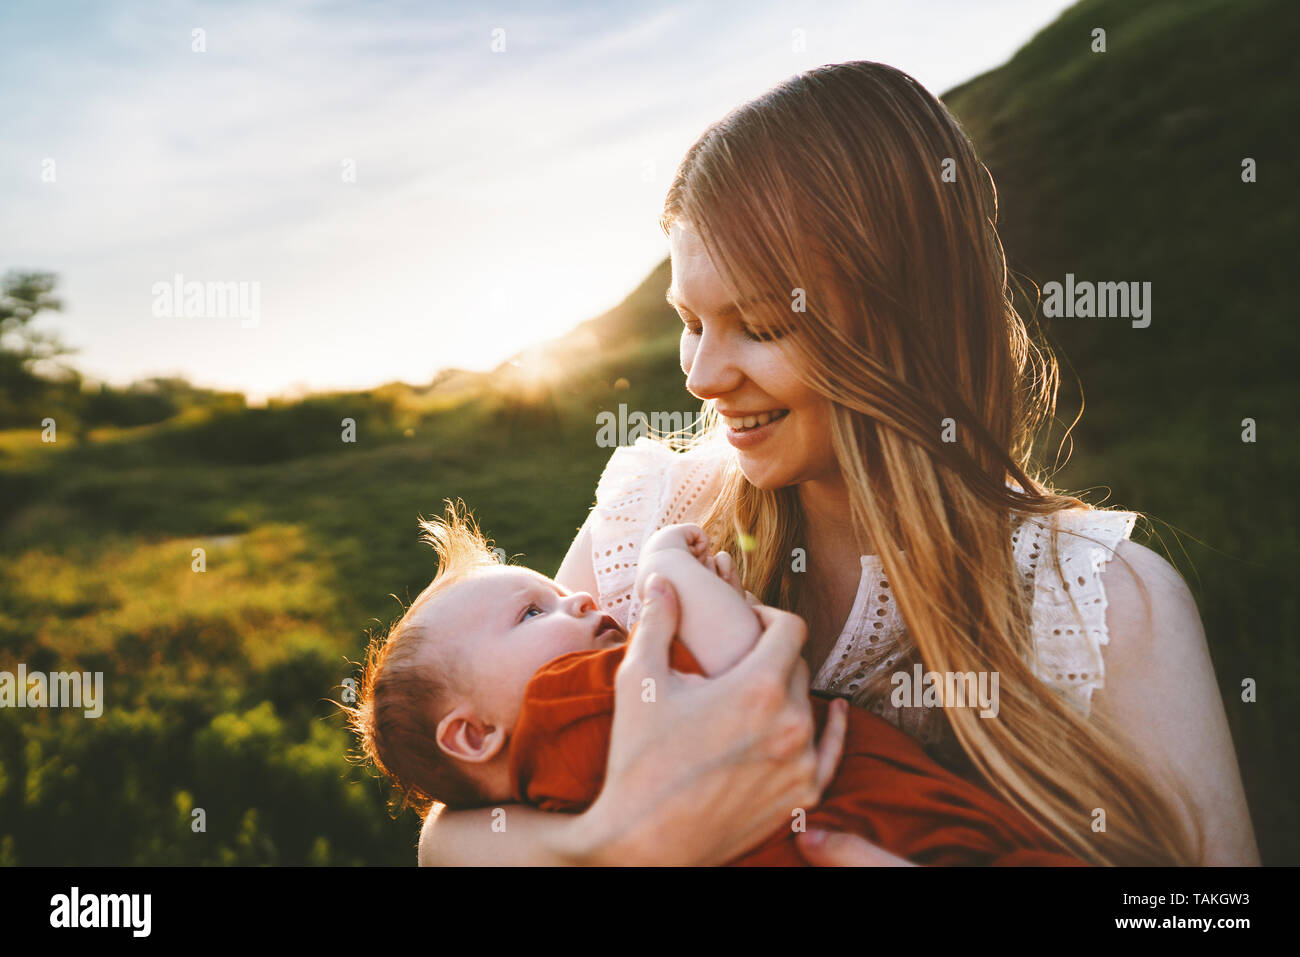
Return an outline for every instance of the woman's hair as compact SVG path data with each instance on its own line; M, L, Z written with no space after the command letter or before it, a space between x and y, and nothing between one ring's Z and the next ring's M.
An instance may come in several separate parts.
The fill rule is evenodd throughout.
M501 564L462 502L446 502L445 518L437 520L420 519L421 540L435 548L439 561L436 575L384 637L370 640L354 706L339 704L358 743L356 754L363 761L373 764L394 786L394 811L410 806L424 817L437 801L454 808L477 806L484 801L481 789L456 761L445 755L436 743L437 723L465 685L459 662L443 648L431 653L429 632L413 623L414 614L439 592L477 571Z
M1012 552L1013 519L1086 506L1078 499L1054 492L1030 465L1034 436L1053 416L1059 373L1050 352L1032 337L1014 303L996 223L996 187L961 126L942 104L909 75L881 63L851 62L819 67L794 76L708 127L681 161L666 199L661 228L680 223L696 231L716 268L740 301L761 300L750 312L761 328L783 330L805 381L831 402L831 442L848 489L853 531L879 558L907 632L904 650L937 672L998 672L1001 714L984 720L968 707L942 709L968 758L996 791L1084 861L1111 864L1194 863L1197 841L1115 733L1096 716L1089 721L1038 679L1030 668L1032 584L1020 577ZM765 602L806 614L814 601L787 559L804 541L804 519L795 485L767 491L749 484L733 460L704 524L718 547L740 555L745 586ZM704 437L720 426L715 409L706 401ZM957 441L943 441L944 425L955 424ZM870 693L884 694L887 674Z

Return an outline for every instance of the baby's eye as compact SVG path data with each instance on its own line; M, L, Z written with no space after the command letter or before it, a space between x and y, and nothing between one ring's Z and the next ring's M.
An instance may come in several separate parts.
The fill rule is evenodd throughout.
M542 613L542 609L534 603L530 603L525 609L520 620L527 620L530 616L530 612L537 611L535 612Z

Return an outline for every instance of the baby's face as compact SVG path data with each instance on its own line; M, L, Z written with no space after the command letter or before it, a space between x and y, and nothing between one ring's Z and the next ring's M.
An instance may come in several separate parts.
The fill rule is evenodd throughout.
M568 652L617 646L627 635L613 618L600 612L593 597L584 592L573 592L527 567L502 567L483 570L449 587L422 611L420 617L429 614L431 627L463 663L476 708L485 720L511 727L516 719L527 682L542 665Z

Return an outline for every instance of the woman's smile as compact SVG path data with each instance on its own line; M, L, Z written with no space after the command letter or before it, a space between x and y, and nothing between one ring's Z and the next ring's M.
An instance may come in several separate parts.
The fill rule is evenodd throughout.
M729 443L737 449L748 449L764 441L778 429L789 413L789 409L778 409L747 414L723 412L719 409L719 414L727 428L726 436Z

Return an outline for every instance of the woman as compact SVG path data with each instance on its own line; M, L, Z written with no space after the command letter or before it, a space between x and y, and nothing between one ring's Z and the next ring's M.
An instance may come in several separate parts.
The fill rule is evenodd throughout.
M670 595L650 602L622 673L606 787L587 814L563 819L512 808L508 842L492 830L490 811L458 812L427 820L420 848L423 863L714 863L745 849L821 793L839 753L839 722L814 747L805 696L809 682L871 708L920 738L935 756L979 779L1053 835L1069 852L1096 864L1259 863L1236 761L1197 610L1182 580L1155 554L1129 541L1132 513L1100 511L1052 491L1029 466L1036 427L1051 418L1057 379L1053 359L1033 342L1011 303L992 182L954 118L909 76L878 63L827 65L792 78L708 128L681 162L661 219L673 253L672 301L683 318L681 359L688 391L705 402L706 435L681 455L646 440L614 452L597 492L597 504L556 577L568 587L598 593L602 607L630 624L640 612L628 587L641 541L663 523L697 521L741 562L745 584L762 601L800 616L765 610L765 638L741 667L712 681L686 681L665 669L675 607ZM918 661L926 671L999 677L996 718L966 707L922 707L895 692ZM808 841L805 852L815 862L867 862L873 851L862 844ZM656 708L641 706L637 692L647 674L661 682Z

